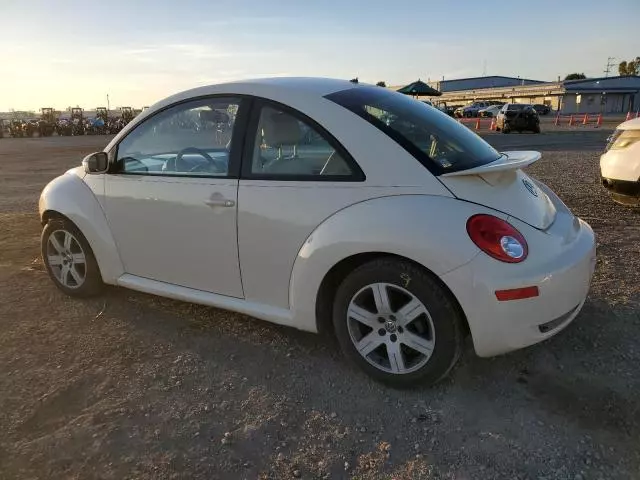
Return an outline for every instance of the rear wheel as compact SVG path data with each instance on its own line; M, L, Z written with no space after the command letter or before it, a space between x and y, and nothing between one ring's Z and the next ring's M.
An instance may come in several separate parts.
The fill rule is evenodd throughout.
M541 133L541 130L539 125L535 125L532 130L533 132L533 133L537 134Z
M407 387L421 383L434 384L446 376L454 366L461 355L463 342L462 316L450 295L431 274L408 262L385 257L363 265L347 276L338 289L334 305L333 318L335 332L344 354L373 378L396 387Z
M98 265L91 248L84 236L76 226L68 220L55 218L49 221L43 229L41 240L41 248L43 261L48 273L56 286L65 293L72 296L85 297L96 295L102 290L103 284Z

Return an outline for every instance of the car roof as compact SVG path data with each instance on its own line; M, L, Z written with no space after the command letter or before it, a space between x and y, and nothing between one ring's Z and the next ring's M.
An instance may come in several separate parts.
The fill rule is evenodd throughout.
M623 122L622 124L618 125L617 129L624 130L631 130L640 129L640 118L636 118Z
M195 98L213 95L248 95L267 98L278 101L286 99L286 103L295 107L295 100L316 98L320 101L324 96L343 90L366 87L381 88L368 84L362 84L346 80L328 78L306 77L273 77L243 80L197 87L177 93L161 100L139 114L106 146L105 151L109 150L126 134L147 118L168 106Z
M235 81L198 87L181 92L169 97L173 102L197 96L202 96L220 93L241 92L249 90L253 87L258 88L262 91L269 90L274 92L293 91L320 96L324 96L339 91L357 87L360 85L372 86L367 84L361 84L346 80L329 78L311 77L272 77L270 78L261 78Z

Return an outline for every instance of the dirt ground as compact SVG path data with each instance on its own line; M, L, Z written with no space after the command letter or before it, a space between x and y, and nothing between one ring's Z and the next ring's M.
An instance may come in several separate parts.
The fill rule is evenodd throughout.
M544 156L529 172L551 186L568 205L594 227L598 237L598 262L592 289L582 313L569 328L545 343L493 359L478 359L469 344L461 364L450 379L435 387L398 392L375 383L347 363L332 340L255 320L244 316L113 288L101 297L83 302L63 296L50 282L39 259L38 194L48 181L107 143L106 137L0 139L0 479L248 478L469 479L640 479L640 213L613 204L598 184L598 159L607 131L492 135L487 139L500 148L540 149Z

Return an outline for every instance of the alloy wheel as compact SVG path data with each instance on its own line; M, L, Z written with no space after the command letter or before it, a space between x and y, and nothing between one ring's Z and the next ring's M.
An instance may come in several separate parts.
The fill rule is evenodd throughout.
M432 356L435 345L435 331L433 322L428 310L421 301L406 289L389 283L375 283L366 286L358 291L351 299L347 312L347 322L350 338L359 354L372 365L386 373L405 374L417 370L426 364Z
M55 230L49 237L47 241L46 252L46 260L51 271L58 282L65 287L72 289L79 288L85 282L87 270L86 265L86 257L80 243L73 234L65 230Z

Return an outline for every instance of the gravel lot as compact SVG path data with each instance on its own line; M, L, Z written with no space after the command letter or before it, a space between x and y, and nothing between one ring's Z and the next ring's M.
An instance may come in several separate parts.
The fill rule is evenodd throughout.
M493 479L640 479L640 213L613 204L598 185L598 159L607 131L587 131L488 136L489 141L501 148L544 150L543 158L529 172L549 185L597 232L599 258L591 292L583 312L569 328L543 344L493 359L476 358L470 345L453 377L434 388L397 391L376 384L345 362L333 340L272 325L240 315L112 288L102 297L88 301L73 300L60 294L46 276L39 257L38 193L47 181L106 144L106 137L0 139L0 464L0 478L209 478Z

